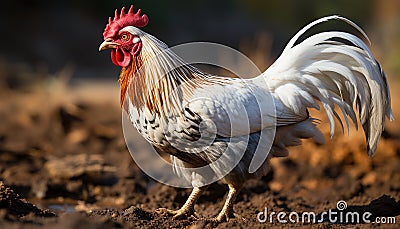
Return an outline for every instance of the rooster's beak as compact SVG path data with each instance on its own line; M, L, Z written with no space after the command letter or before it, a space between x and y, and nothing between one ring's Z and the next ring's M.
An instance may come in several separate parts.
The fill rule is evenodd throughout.
M119 44L111 41L113 40L109 39L107 39L102 43L101 43L99 47L99 51L102 51L107 49L114 48Z

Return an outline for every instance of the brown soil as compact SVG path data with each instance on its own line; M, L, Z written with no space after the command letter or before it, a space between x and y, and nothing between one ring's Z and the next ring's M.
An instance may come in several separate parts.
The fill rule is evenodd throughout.
M205 221L190 219L175 220L155 214L154 210L160 207L176 209L182 205L189 194L190 190L174 188L160 184L146 176L135 164L126 148L121 128L121 111L118 104L119 93L116 83L94 84L89 82L78 87L67 88L48 79L38 84L30 82L10 80L0 83L0 171L0 179L4 184L0 184L0 228L137 228L194 228L211 227ZM367 158L363 133L352 131L350 136L342 135L339 130L333 140L322 147L306 141L302 147L293 148L288 158L277 158L272 160L272 170L268 175L258 180L250 180L240 194L235 205L236 212L247 218L247 222L231 221L218 225L219 228L262 228L268 226L283 227L287 225L276 222L258 223L256 215L266 207L270 211L299 212L312 211L319 213L330 209L335 210L337 201L346 200L349 211L370 211L374 216L395 216L397 224L373 224L382 226L396 228L400 222L400 131L398 122L388 124L375 157ZM195 208L199 215L208 218L216 215L222 206L227 189L224 185L216 183L200 198ZM315 225L322 228L356 226L370 228L370 224L351 225L322 223ZM400 118L398 97L394 95L395 116ZM327 134L329 126L324 123L320 126ZM311 226L300 222L297 226ZM138 142L144 141L138 136Z

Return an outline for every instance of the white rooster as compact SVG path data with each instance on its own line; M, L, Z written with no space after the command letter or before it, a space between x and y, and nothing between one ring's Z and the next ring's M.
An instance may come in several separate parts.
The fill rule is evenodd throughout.
M123 68L120 75L121 97L121 104L126 110L132 122L144 138L148 140L158 152L170 154L176 173L195 187L186 202L179 210L158 209L157 212L172 215L176 218L194 214L194 204L210 182L211 177L217 177L229 186L229 191L223 208L213 221L218 222L239 216L233 212L233 204L238 193L246 180L264 175L267 170L269 159L274 156L288 156L287 147L301 144L301 139L312 138L318 143L323 143L324 139L308 112L309 107L319 109L318 100L322 105L328 116L333 136L335 118L343 125L340 117L335 111L340 111L348 128L348 117L357 125L356 110L366 136L368 155L373 156L385 124L385 116L392 120L393 116L390 104L390 92L385 74L365 43L353 34L335 31L318 33L296 44L300 36L315 25L328 20L338 20L346 22L355 28L369 41L364 32L352 22L340 16L329 16L314 21L301 30L291 39L279 58L262 74L252 79L228 78L205 73L190 65L186 64L163 43L140 29L148 24L148 17L139 10L135 13L132 5L128 12L123 7L120 13L116 10L114 19L110 18L104 33L104 42L100 45L99 50L112 49L111 57L114 64ZM272 125L274 131L262 134L264 130L270 130ZM221 158L223 163L212 163ZM195 170L207 166L208 170ZM233 167L226 166L235 160ZM261 165L255 167L251 163Z

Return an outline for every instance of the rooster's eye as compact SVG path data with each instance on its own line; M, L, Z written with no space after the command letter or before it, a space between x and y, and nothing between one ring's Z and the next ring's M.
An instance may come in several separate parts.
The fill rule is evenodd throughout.
M121 36L121 40L126 41L130 38L129 37L127 34L122 34Z

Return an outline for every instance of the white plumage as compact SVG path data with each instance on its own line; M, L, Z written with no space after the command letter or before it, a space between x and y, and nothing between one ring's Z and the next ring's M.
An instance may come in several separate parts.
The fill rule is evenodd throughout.
M127 91L126 104L127 111L132 122L142 135L151 143L157 151L170 154L176 173L195 187L192 193L183 207L176 211L162 209L158 212L171 214L178 217L192 213L195 202L206 186L217 178L229 185L229 191L224 207L214 220L219 222L226 218L237 216L233 212L233 202L238 192L246 180L264 175L267 170L270 157L288 156L288 147L301 144L301 139L310 138L321 145L325 140L315 123L315 119L309 116L308 108L319 109L321 103L329 119L332 137L335 129L335 118L343 128L349 128L349 118L357 126L357 112L366 136L368 153L371 157L375 153L385 122L385 116L392 120L393 116L390 104L390 92L385 74L367 46L361 39L350 33L336 31L324 32L313 35L298 43L298 38L315 25L332 19L344 21L354 27L369 41L364 32L352 22L340 16L329 16L312 22L301 30L291 39L279 58L261 75L252 79L233 79L207 74L192 66L187 65L163 43L154 37L133 26L127 26L120 30L131 33L135 38L135 43L140 42L143 47L139 56L132 56L131 65L123 68L120 81L129 83L121 83L122 92ZM198 171L194 168L209 166L207 171ZM116 45L107 40L102 47Z
M267 81L274 96L285 105L284 109L288 108L298 115L306 107L319 109L315 99L322 103L328 116L331 128L331 136L333 136L335 127L334 116L338 119L343 128L342 120L335 110L335 104L343 114L347 128L349 127L348 115L356 126L357 123L353 104L359 109L359 116L367 138L368 148L368 153L371 157L375 152L379 139L384 127L385 115L393 121L393 115L390 105L390 94L385 74L365 43L357 37L351 34L343 32L323 32L310 37L297 45L293 45L301 35L308 29L317 24L330 19L343 20L357 29L370 41L361 29L347 19L337 16L331 16L317 20L298 32L290 41L279 58L263 75Z

